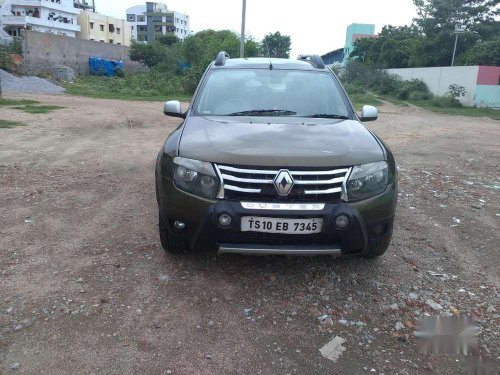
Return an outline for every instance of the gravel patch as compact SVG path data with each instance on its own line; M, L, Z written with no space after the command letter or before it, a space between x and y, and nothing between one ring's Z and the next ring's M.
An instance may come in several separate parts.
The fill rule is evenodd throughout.
M2 91L5 93L22 93L45 94L61 94L65 92L65 89L50 82L50 81L34 76L29 76L17 77L3 70L0 70L0 80Z

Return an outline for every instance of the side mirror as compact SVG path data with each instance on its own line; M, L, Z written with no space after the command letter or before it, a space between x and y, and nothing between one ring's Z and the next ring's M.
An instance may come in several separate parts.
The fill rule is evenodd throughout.
M184 112L183 114L181 107L181 103L178 101L166 101L164 105L164 114L168 116L174 117L185 118L186 116Z
M360 120L363 122L374 121L378 119L378 110L375 106L364 105L361 113Z

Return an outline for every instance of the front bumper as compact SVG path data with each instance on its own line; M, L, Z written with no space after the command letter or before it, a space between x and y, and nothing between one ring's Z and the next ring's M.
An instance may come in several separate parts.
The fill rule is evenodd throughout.
M160 212L171 233L184 238L193 250L217 249L221 253L257 254L310 255L350 255L365 254L380 243L387 243L387 238L391 236L397 198L397 184L389 185L385 192L377 196L363 201L350 203L326 203L322 210L273 210L244 208L240 201L218 200L209 200L194 196L178 189L170 179L164 178L157 186L157 195ZM272 234L240 231L241 224L240 219L244 216L254 216L280 218L323 218L323 229L320 234ZM350 225L342 230L335 227L335 218L342 213L350 218ZM233 220L230 228L223 228L218 223L218 217L223 213L231 214ZM175 220L184 222L186 227L179 231L174 225Z

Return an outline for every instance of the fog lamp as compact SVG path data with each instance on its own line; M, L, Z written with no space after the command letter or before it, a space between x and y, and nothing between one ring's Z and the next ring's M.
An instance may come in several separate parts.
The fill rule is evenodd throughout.
M218 219L220 225L224 227L228 227L230 226L232 222L232 218L229 214L225 213L224 213L220 215Z
M348 217L347 216L342 214L342 215L337 216L335 223L336 227L340 229L344 229L348 226L350 222Z
M181 230L185 229L186 225L184 222L180 221L175 221L174 224L175 228L179 230Z

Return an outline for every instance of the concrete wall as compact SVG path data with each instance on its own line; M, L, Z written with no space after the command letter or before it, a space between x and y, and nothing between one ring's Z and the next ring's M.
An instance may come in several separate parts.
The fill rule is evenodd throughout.
M125 72L147 71L148 69L140 64L130 60L128 56L129 47L111 44L78 39L46 33L42 33L31 31L25 31L23 39L23 50L24 62L20 68L21 74L32 75L36 75L50 72L55 65L62 65L73 68L76 74L85 74L89 73L89 68L88 63L89 57L94 56L122 60L125 64Z
M420 68L388 69L387 72L398 75L405 80L416 79L420 79L424 81L434 95L447 95L450 85L455 84L465 87L466 91L466 96L461 99L462 104L472 106L475 104L474 99L476 90L477 81L479 66L460 66L458 67L442 67Z
M479 69L476 90L475 103L477 107L481 107L500 108L500 67L496 66L480 66Z
M407 68L403 69L388 69L387 72L398 75L405 80L416 79L420 79L424 81L434 95L447 95L450 85L455 84L465 87L466 91L466 96L459 99L463 105L481 107L500 108L500 67L480 66L458 66L454 67Z

